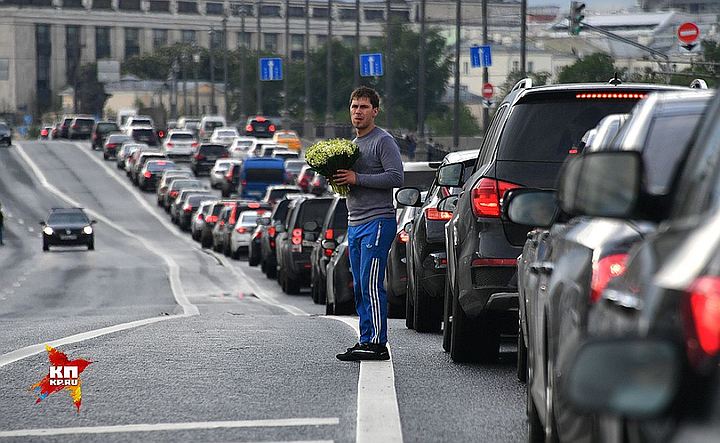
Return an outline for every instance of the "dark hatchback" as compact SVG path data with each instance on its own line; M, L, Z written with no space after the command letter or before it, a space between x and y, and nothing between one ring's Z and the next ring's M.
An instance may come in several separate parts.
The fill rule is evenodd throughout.
M314 245L311 254L311 293L313 301L318 304L325 304L326 300L326 267L338 243L338 239L346 235L348 224L348 212L345 198L336 196L333 200L326 216L323 222L318 239Z
M347 235L340 238L341 241L334 251L327 266L326 311L326 315L351 315L356 313L353 278L350 267L348 244Z
M216 160L220 158L225 158L229 157L227 149L224 145L206 144L201 144L191 157L191 170L197 175L208 173L214 165Z
M260 262L261 270L265 273L268 278L275 278L277 274L276 243L276 238L278 234L278 229L282 230L285 229L285 222L287 215L289 206L292 200L285 198L276 203L272 211L270 223L266 226L262 225L260 227L262 233L260 239Z
M610 282L589 314L588 334L592 337L571 359L575 361L559 389L566 392L579 410L592 414L593 426L586 431L596 441L655 442L717 441L720 428L720 365L720 190L720 96L716 95L706 111L677 171L671 171L671 190L661 198L654 196L644 179L652 169L639 152L595 152L584 155L567 166L559 191L562 206L568 213L625 220L642 220L661 225L657 231L630 250L625 273Z
M276 126L268 119L264 117L260 116L256 116L248 119L245 128L245 136L253 136L257 138L272 138L276 130Z
M155 147L159 146L160 142L156 133L152 127L148 126L149 127L133 127L128 129L129 134L136 142L141 143L147 144L148 146Z
M94 250L94 232L93 225L97 222L94 220L90 220L81 208L52 208L46 220L40 222L42 229L43 251L48 251L51 246L87 246L88 250Z
M109 121L100 121L95 124L92 130L91 137L91 146L93 150L102 149L106 139L108 135L112 133L119 132L120 128L118 127L117 123Z
M148 160L143 167L138 176L138 185L141 190L146 191L154 191L156 188L164 172L170 170L174 170L178 167L174 162L166 160Z
M446 243L449 285L445 298L449 306L444 317L444 333L453 361L472 361L495 362L498 356L501 333L516 335L518 318L517 260L529 229L501 218L500 203L507 190L525 187L553 189L561 166L568 156L576 154L583 136L608 114L628 113L638 101L651 91L673 89L655 85L575 84L533 87L529 78L520 81L498 107L482 146L471 177L463 183L462 176L464 167L461 163L444 165L439 172L439 185L464 188L459 197L450 196L456 205L440 204L445 208L454 210L453 216L446 226Z
M68 133L70 139L81 139L90 138L94 128L95 124L95 118L88 116L76 116L72 121Z

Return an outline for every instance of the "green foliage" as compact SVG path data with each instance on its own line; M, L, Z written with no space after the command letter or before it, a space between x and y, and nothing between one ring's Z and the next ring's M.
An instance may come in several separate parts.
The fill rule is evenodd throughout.
M614 65L614 61L612 57L606 54L600 53L595 53L581 59L570 65L563 68L558 77L558 83L565 83L596 82L606 82L613 77L617 70Z
M519 70L513 70L508 75L505 81L499 88L500 96L505 97L517 82L524 78ZM531 78L534 86L546 85L551 76L551 73L544 71L538 72L526 73L526 76Z
M78 90L77 95L79 103L78 109L81 114L102 115L103 108L109 96L105 92L104 85L97 80L97 64L93 64L81 65L77 84Z
M426 122L426 126L431 129L434 136L447 136L452 134L453 124L453 114L450 109L445 112L435 112L429 115ZM460 123L459 128L460 132L460 136L475 136L483 131L467 106L461 104L460 115Z

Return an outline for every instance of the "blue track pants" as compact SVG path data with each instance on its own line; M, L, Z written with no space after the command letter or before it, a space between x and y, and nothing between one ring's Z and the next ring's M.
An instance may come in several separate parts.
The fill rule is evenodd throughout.
M360 343L386 344L387 340L387 297L384 285L384 280L389 251L393 240L396 234L397 224L395 218L383 218L373 220L361 225L348 227L348 249L353 280L356 309L359 317Z

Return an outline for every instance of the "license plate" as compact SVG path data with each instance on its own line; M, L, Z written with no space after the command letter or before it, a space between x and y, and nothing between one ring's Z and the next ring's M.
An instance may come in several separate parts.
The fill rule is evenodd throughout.
M77 235L62 235L59 237L63 240L75 240L77 239Z
M259 127L255 130L257 130L257 132L265 132L265 128L263 127Z

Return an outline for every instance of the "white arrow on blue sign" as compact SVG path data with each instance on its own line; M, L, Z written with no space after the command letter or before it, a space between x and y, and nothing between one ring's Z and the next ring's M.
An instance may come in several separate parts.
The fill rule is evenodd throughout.
M383 76L383 60L382 53L371 53L369 54L360 54L360 62L361 76L365 77L376 76Z
M282 58L260 58L260 81L276 81L283 80L282 62Z
M476 46L470 48L471 67L475 68L490 67L492 66L492 60L491 49L490 45L482 45Z

